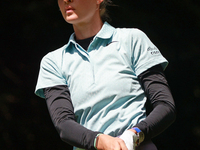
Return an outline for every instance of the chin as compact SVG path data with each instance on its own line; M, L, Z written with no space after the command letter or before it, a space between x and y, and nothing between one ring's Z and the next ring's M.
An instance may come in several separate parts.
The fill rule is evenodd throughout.
M76 23L78 18L76 17L66 17L65 20L67 22L71 24L72 24Z

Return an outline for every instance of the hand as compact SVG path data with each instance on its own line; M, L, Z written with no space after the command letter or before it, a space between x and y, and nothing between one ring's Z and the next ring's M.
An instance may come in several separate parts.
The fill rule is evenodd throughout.
M126 146L124 141L121 139L117 137L113 137L108 135L102 134L97 137L96 148L99 150L128 150Z
M120 138L125 142L126 146L128 149L129 150L135 150L135 146L136 147L135 145L136 139L135 140L136 134L133 130L132 132L132 128L131 130L127 130L118 138Z

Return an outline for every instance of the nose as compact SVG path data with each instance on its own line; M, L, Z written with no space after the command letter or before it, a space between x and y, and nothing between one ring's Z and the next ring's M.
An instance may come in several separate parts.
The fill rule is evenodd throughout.
M67 4L71 2L73 2L73 0L65 0L63 1Z

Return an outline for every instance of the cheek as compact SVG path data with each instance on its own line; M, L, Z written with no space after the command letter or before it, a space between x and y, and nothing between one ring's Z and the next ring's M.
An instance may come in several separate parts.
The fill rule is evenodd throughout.
M58 5L59 9L63 15L64 6L63 1L59 0L58 1Z
M61 9L62 3L64 3L60 0L57 1L59 9Z
M60 0L60 3L58 0L58 3L59 9L64 19L66 16L63 4Z

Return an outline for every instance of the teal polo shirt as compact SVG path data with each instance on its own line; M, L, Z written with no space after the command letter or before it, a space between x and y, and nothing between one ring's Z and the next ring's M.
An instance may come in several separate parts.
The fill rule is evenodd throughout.
M47 54L42 60L35 92L40 97L44 98L44 94L42 89L58 85L67 85L69 88L77 122L85 127L94 131L99 131L112 136L118 136L128 129L145 119L145 106L146 98L137 77L141 73L155 65L160 64L165 68L168 64L167 60L163 57L158 49L141 30L130 28L115 28L105 22L102 28L93 39L86 52L75 40L73 34L72 34L67 44L60 48Z

